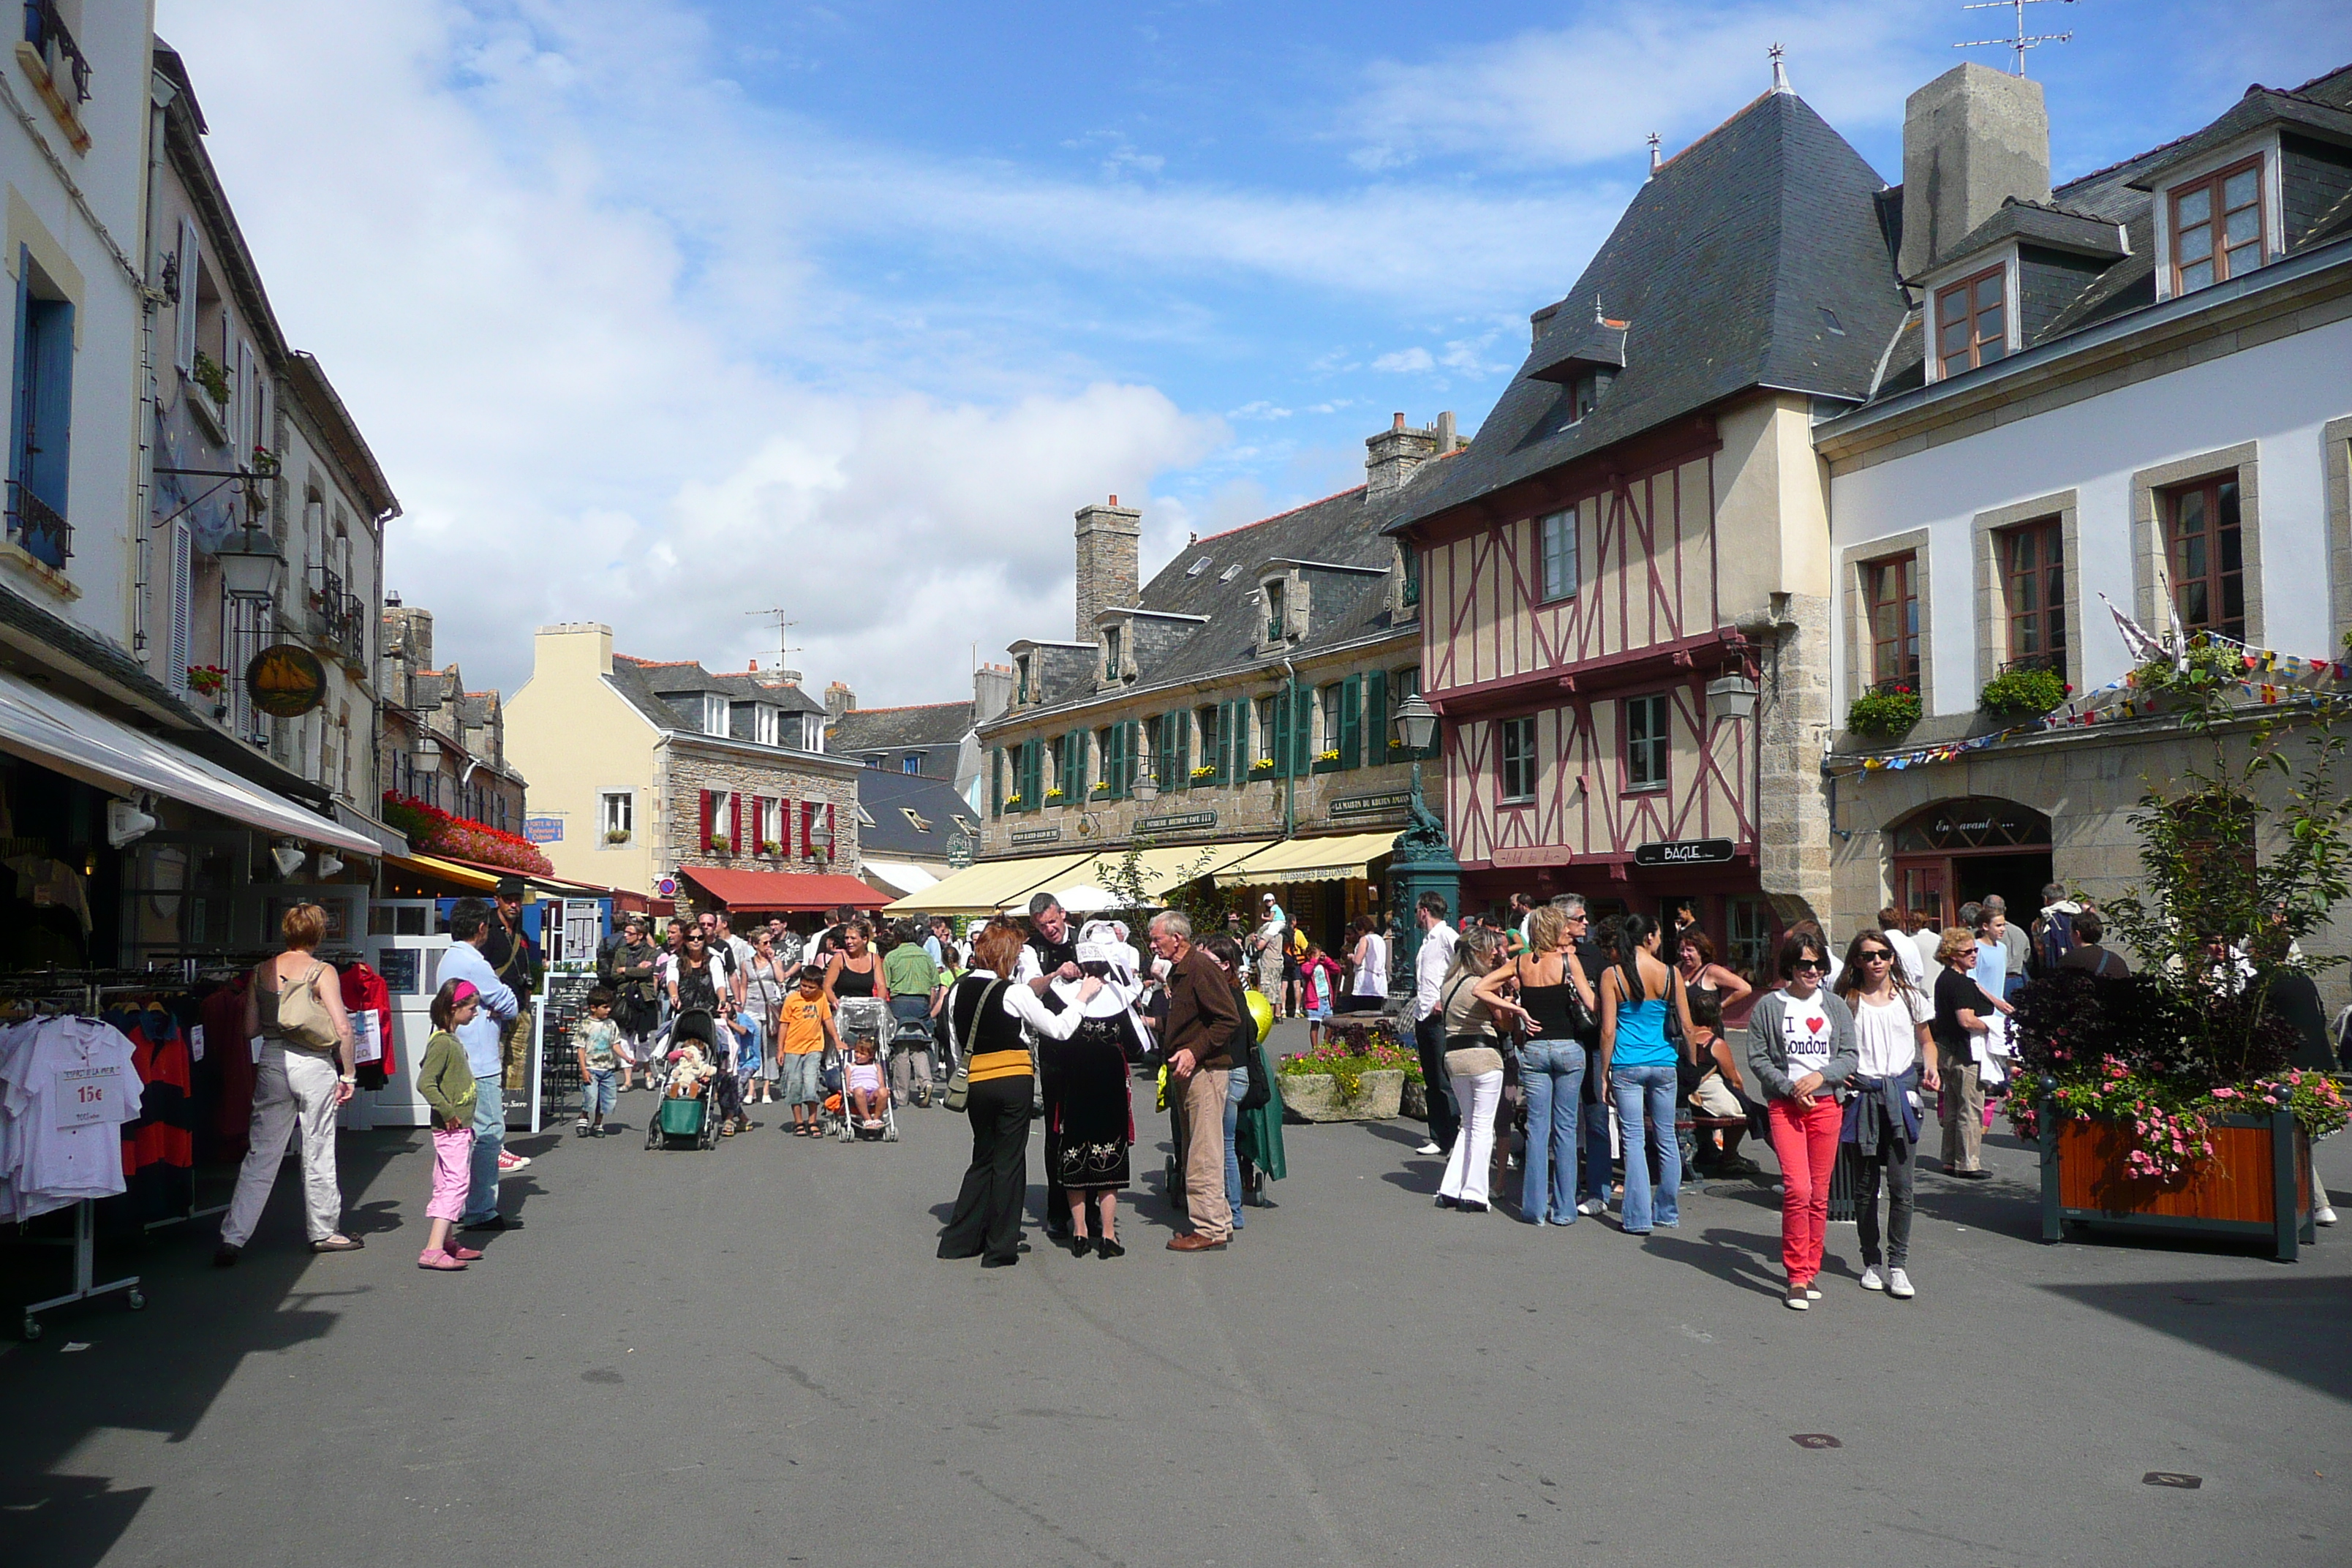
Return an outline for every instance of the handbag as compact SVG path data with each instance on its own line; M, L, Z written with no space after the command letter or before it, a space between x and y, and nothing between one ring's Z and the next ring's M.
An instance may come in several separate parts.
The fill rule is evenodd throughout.
M278 1032L297 1045L318 1052L334 1049L341 1037L318 992L318 980L326 966L317 962L300 982L279 992L276 1009Z
M968 1105L970 1093L969 1061L971 1053L969 1040L956 1040L957 1064L951 1072L942 1100L943 1107L952 1112L964 1110ZM977 1037L979 1020L1008 983L1000 979L985 992L974 1016L971 1035ZM955 1030L956 1021L950 1007L948 1021L951 1032ZM1034 1068L1033 1047L1033 1074Z

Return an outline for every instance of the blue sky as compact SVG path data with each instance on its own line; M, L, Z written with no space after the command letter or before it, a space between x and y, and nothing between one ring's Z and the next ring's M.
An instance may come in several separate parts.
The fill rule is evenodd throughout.
M1651 131L1671 154L1767 87L1766 46L1785 44L1794 86L1888 178L1897 177L1903 97L1958 58L1952 41L2006 32L2009 14L1915 0L1706 4L1235 5L687 4L687 0L160 0L158 29L188 57L218 163L291 342L320 355L408 508L387 543L391 584L439 613L441 649L464 660L469 683L520 684L537 622L606 618L626 651L736 666L774 645L754 612L784 605L810 682L846 679L867 706L957 696L971 661L1020 635L1069 635L1070 512L1108 491L1145 506L1147 572L1184 541L1360 481L1363 439L1400 409L1419 424L1449 408L1473 431L1525 351L1528 312L1563 294L1643 173ZM2035 30L2076 32L2031 62L2048 89L2060 179L2186 132L2255 81L2288 86L2352 58L2352 8L2325 0L2054 0L2027 7Z

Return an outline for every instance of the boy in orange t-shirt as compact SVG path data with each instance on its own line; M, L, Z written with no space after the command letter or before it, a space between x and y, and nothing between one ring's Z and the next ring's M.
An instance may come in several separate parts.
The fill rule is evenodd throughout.
M814 964L801 969L798 989L782 1002L780 1011L782 1097L791 1108L793 1136L821 1137L818 1108L823 1097L822 1063L828 1042L839 1050L840 1041L835 1028L832 1001L823 992L824 969Z

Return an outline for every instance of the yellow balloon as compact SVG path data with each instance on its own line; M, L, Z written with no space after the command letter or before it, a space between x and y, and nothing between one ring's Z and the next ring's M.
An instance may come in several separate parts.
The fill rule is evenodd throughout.
M1256 1026L1259 1038L1263 1040L1270 1030L1275 1020L1274 1009L1269 1000L1260 992L1254 988L1245 992L1246 1004Z

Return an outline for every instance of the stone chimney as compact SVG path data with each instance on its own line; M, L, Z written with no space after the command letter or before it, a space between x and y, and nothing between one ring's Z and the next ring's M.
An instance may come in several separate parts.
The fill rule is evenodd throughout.
M1089 505L1076 511L1076 640L1091 644L1097 637L1097 617L1104 609L1132 606L1139 595L1139 510L1121 507L1115 493L1105 505Z
M433 616L431 611L419 607L388 605L383 612L383 640L387 648L397 647L402 663L412 670L433 668Z
M837 722L845 714L856 709L856 701L853 691L843 682L835 680L829 683L824 693L824 703L828 725Z
M985 723L1002 715L1010 707L1014 691L1015 673L1012 667L989 663L979 667L973 673L974 723Z
M1422 463L1445 453L1454 444L1454 416L1450 411L1441 415L1437 426L1431 428L1408 428L1402 412L1394 413L1391 429L1368 439L1366 463L1368 499L1379 499L1401 489Z
M1904 142L1902 233L1898 268L1904 278L1915 278L1947 258L1955 245L2000 209L2008 198L2046 203L2050 197L2048 120L2040 81L1966 61L1916 90L1906 100Z

